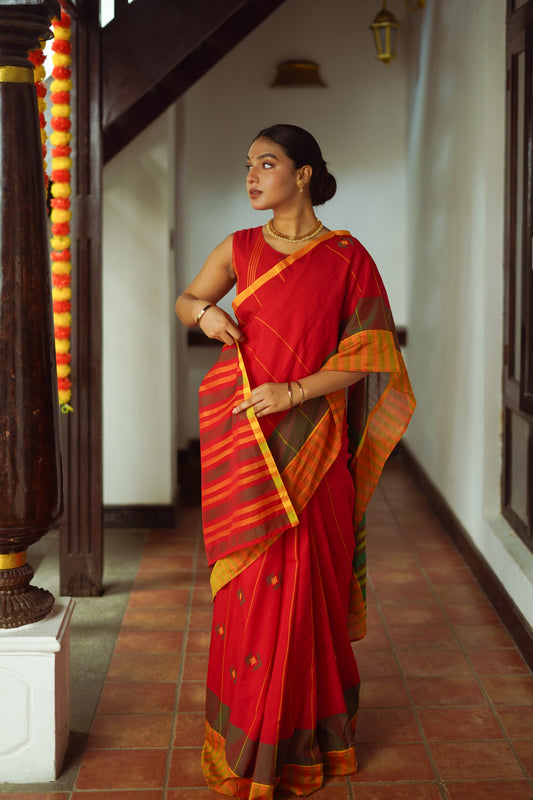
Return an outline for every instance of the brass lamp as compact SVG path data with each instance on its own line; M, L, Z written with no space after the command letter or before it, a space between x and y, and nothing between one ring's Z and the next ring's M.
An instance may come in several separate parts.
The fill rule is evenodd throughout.
M276 75L270 87L300 87L304 86L319 87L325 87L326 85L322 79L319 70L319 66L316 62L303 60L295 60L285 61L278 64Z
M370 27L374 34L376 50L376 57L383 63L388 65L392 59L396 57L396 43L398 30L400 26L398 22L392 13L386 9L386 0L384 0L382 9L376 16Z

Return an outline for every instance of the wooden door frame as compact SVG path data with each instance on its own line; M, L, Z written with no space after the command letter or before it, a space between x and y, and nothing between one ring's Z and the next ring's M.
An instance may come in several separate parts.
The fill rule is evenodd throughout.
M533 550L533 490L527 483L527 476L533 476L533 397L525 379L527 359L531 359L533 328L530 305L533 281L531 274L533 223L532 215L533 209L533 0L514 11L514 0L507 0L506 64L507 70L506 127L505 232L504 267L504 366L502 378L503 426L502 514L529 548ZM511 419L520 420L529 430L526 448L526 523L512 507L513 462ZM516 68L518 54L525 52L524 119L524 165L522 207L522 241L517 244L517 168L518 156L516 146L518 137L516 126L518 102ZM523 293L520 314L520 342L516 341L517 324L515 267L518 247L521 248L521 284ZM520 374L515 375L516 355L519 351L521 361Z
M60 524L60 594L75 596L96 596L102 593L103 549L102 501L103 497L102 433L102 157L100 56L100 33L99 0L79 0L68 4L72 19L73 79L72 103L73 111L73 174L71 199L73 215L72 246L73 265L72 280L72 402L73 412L63 416L62 425L65 513Z

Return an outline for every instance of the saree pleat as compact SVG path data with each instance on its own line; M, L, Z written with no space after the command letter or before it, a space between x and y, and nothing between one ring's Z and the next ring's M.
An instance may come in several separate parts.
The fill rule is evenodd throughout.
M360 680L350 641L366 634L366 544L365 510L388 455L405 430L415 404L399 348L386 294L374 263L361 245L346 232L329 232L284 259L264 242L260 228L234 234L234 264L238 278L234 310L246 340L225 348L200 387L200 421L204 541L211 570L214 611L207 682L206 735L201 764L209 787L222 794L254 800L273 798L277 789L304 796L322 787L325 776L352 774L357 766L354 743ZM232 409L260 383L294 381L322 370L354 371L366 375L348 390L305 401L301 407L257 419L252 409L234 416Z

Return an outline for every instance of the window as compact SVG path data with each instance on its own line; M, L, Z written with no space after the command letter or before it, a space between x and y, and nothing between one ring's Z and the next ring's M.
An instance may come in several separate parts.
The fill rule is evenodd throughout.
M100 23L101 27L104 27L115 18L115 0L100 0ZM134 2L134 0L128 0L128 4Z

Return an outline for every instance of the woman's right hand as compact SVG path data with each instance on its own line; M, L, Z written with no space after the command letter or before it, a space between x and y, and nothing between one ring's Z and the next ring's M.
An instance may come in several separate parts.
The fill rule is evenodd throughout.
M212 305L203 313L198 324L205 335L209 338L221 341L222 343L231 345L236 341L242 341L245 339L244 335L237 325L227 313L216 305Z

